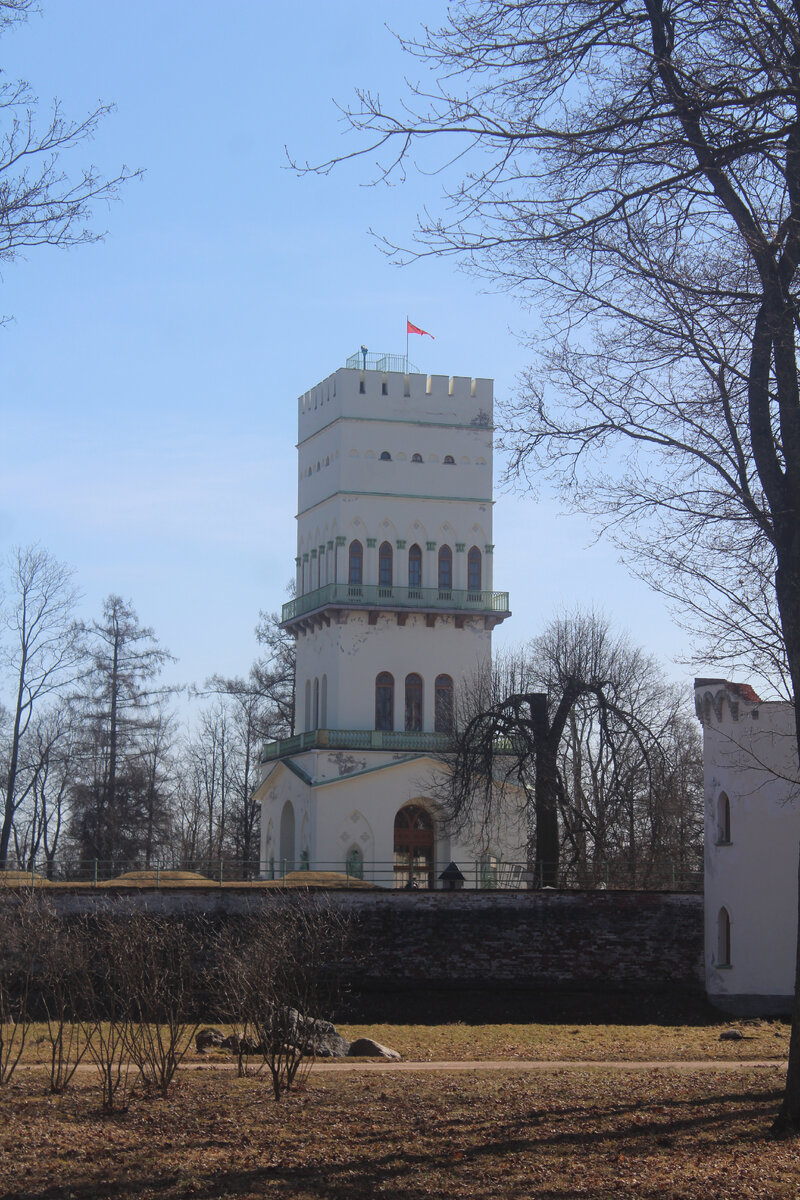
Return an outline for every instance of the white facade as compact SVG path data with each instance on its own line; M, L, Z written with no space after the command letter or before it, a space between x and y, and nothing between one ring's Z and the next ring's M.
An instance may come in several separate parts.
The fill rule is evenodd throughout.
M720 680L698 679L695 683L696 712L703 725L705 790L705 940L706 986L709 998L720 1007L737 1014L789 1012L794 991L798 897L798 855L800 851L800 792L793 706L785 702L761 702L750 687Z
M268 874L299 865L331 870L356 869L386 884L398 881L395 824L398 812L410 803L417 807L417 825L433 827L433 866L423 872L428 881L454 859L470 871L475 859L519 859L524 840L518 831L506 831L489 845L469 836L458 843L449 837L430 793L435 761L430 754L443 746L454 696L462 682L491 661L491 629L508 615L508 595L493 592L492 495L492 381L342 368L299 398L297 594L284 608L283 623L297 638L296 737L266 748L259 796L262 802L262 870Z

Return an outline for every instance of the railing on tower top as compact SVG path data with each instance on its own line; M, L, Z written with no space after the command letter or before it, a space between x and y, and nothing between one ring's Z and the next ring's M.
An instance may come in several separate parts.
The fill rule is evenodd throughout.
M406 374L414 374L419 373L418 367L410 361L406 355L391 354L386 352L372 352L362 349L347 358L345 366L349 369L372 370L384 372L398 372Z
M285 623L328 605L338 605L352 607L377 607L385 609L396 609L458 611L509 614L509 593L505 592L428 588L331 583L296 598L283 605L281 621Z

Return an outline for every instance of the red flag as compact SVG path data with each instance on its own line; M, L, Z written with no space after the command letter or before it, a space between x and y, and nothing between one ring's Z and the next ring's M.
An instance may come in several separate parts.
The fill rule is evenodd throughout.
M430 337L435 341L435 336L413 324L407 318L407 333L411 333Z

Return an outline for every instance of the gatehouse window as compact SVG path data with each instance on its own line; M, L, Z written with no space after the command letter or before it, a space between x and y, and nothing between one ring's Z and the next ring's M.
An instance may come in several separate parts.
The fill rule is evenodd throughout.
M381 461L391 461L391 454L385 450L381 452L379 457Z
M379 551L379 586L383 588L391 588L393 581L393 551L390 543L385 541L381 545Z
M475 546L470 548L468 555L468 590L471 592L480 592L482 587L482 558L480 550Z
M409 804L398 811L394 824L394 885L398 888L414 887L432 889L434 885L434 830L432 817L421 805Z
M353 846L348 853L346 861L346 872L348 877L356 879L363 879L364 875L364 868L363 853L359 847Z
M376 679L375 704L375 730L393 731L394 699L394 678L389 672L380 672Z
M319 701L320 697L319 686L319 678L314 678L313 695L313 729L319 729Z
M729 844L731 840L730 806L730 802L726 793L722 792L719 797L717 803L717 844Z
M311 684L310 680L306 680L305 687L305 710L304 714L305 718L305 730L308 731L311 729Z
M453 726L453 678L446 674L440 674L435 681L435 732L451 733Z
M455 465L455 458L451 455L445 455L443 461L444 465Z
M423 727L422 718L422 679L419 674L411 673L405 679L405 731L421 731Z
M408 585L410 589L420 589L422 586L422 552L420 546L415 543L410 548L408 554Z
M422 463L423 461L422 455L419 453L413 453L411 459L412 463Z
M363 580L363 548L361 542L356 539L350 543L349 550L349 565L348 582L351 587L361 587Z
M496 856L489 852L483 856L479 863L480 877L480 886L484 889L496 889L498 885L498 868L499 864Z
M452 552L449 546L444 545L439 549L438 562L438 583L439 591L450 592L452 589Z
M731 966L731 945L730 922L729 914L726 908L722 907L719 911L718 918L718 925L717 966Z

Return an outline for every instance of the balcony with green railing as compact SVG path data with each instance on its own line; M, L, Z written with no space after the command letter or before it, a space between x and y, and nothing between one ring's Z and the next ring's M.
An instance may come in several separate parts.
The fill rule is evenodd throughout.
M446 733L415 731L351 730L317 729L263 745L261 762L295 755L310 750L323 749L372 750L414 753L444 753L451 747L451 736Z
M298 597L283 605L281 622L287 624L326 607L351 608L368 608L392 611L401 611L473 613L480 615L495 615L503 618L509 615L509 593L505 592L467 590L338 583L331 583Z

